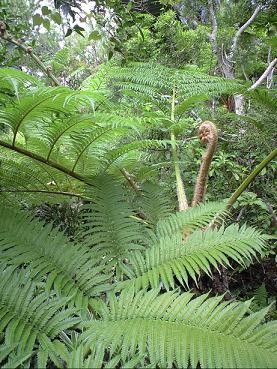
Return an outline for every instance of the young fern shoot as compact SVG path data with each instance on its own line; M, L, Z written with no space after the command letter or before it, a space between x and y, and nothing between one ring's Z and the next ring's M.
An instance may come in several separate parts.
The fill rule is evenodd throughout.
M179 211L183 211L187 209L188 209L188 203L186 195L183 181L181 175L180 167L178 163L178 158L176 144L176 140L174 132L171 132L172 158L173 156L174 167L176 179L176 185ZM174 122L175 118L175 105L176 89L174 84L173 89L172 95L171 114L171 121Z
M203 201L205 195L207 184L208 173L209 169L216 147L218 139L218 135L216 126L210 121L205 121L200 125L199 130L199 136L200 140L203 144L207 144L207 149L203 155L202 160L197 179L195 187L194 192L192 203L193 207Z

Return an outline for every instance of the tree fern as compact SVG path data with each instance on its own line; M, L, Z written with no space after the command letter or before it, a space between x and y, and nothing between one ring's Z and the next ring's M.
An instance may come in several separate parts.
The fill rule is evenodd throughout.
M13 364L19 365L21 361L25 361L31 354L35 346L39 345L37 350L43 350L47 353L46 357L50 356L56 365L61 365L61 361L59 357L55 352L52 340L60 334L64 330L76 325L81 320L77 317L74 317L74 310L64 307L69 300L66 298L58 298L45 293L35 294L35 286L32 282L22 279L11 269L1 269L0 302L0 312L1 318L0 331L5 333L5 344L7 347L5 356L9 355L13 361ZM14 347L13 349L16 355L16 360L11 355L9 347ZM8 362L6 367L10 367L11 362Z
M129 117L111 112L100 111L95 112L97 101L97 95L91 92L75 91L63 87L49 88L39 86L28 92L22 90L18 95L8 99L0 113L0 123L4 131L0 138L0 145L6 158L11 151L17 153L18 163L21 157L30 158L29 165L33 167L32 173L37 172L37 163L43 164L41 168L51 172L53 168L67 177L58 182L54 181L60 188L57 192L76 192L67 189L65 183L70 178L75 179L81 183L90 184L90 177L106 171L119 174L123 164L128 167L128 156L133 162L133 152L139 154L150 147L155 147L165 143L155 140L142 140L139 136L144 129L143 119ZM5 181L10 175L6 175L4 170L3 186L5 191L16 191L17 187L11 188L11 182L6 186ZM35 193L36 188L28 186L25 182L25 178L21 178L21 183L25 183L26 190ZM41 184L37 189L37 193L47 190L45 186L51 180ZM9 74L9 69L1 72L7 81L12 78ZM39 174L36 179L41 182ZM17 176L21 175L19 170ZM6 161L7 166L10 161Z
M122 291L120 298L110 295L109 306L104 308L99 321L91 321L83 325L88 329L83 334L83 339L86 346L93 345L98 341L104 342L105 346L112 352L119 348L123 360L129 356L147 354L151 362L157 363L159 367L170 367L175 366L185 368L189 366L196 368L199 362L201 367L216 368L265 368L274 368L277 361L276 336L273 332L277 326L277 322L261 324L269 308L267 308L257 313L248 315L250 302L243 303L237 302L222 302L222 297L210 298L206 295L193 299L193 294L188 292L181 295L177 292L169 292L159 295L159 288L147 292L141 291L135 294L133 288Z

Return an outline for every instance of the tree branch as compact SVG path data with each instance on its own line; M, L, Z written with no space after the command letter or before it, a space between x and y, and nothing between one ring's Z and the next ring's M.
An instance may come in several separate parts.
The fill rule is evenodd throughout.
M34 60L42 71L53 81L54 85L58 86L61 84L58 80L53 74L50 67L45 66L43 62L40 60L38 56L33 53L33 51L32 47L28 46L26 46L19 41L15 39L10 35L7 33L6 28L6 24L2 21L0 21L0 38L15 45L25 52L26 53Z
M213 5L213 0L208 0L208 4L209 8L212 31L209 35L210 43L211 41L212 50L215 55L218 55L217 37L217 28L218 30L217 22Z
M262 9L262 5L258 5L255 10L251 16L239 29L234 36L234 37L231 44L230 52L228 56L228 60L231 61L232 61L237 48L238 39L245 30L248 27L252 24Z
M273 70L277 62L277 58L275 58L268 66L264 72L260 77L253 85L248 88L248 91L252 91L261 85L262 83L268 76Z

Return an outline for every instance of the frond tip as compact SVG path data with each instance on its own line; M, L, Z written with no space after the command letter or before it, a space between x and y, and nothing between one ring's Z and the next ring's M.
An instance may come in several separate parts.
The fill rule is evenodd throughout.
M135 295L133 290L124 290L119 298L114 295L110 297L110 305L102 311L101 321L92 321L85 324L89 329L81 336L88 347L100 341L113 352L119 349L123 360L131 356L148 354L151 364L163 368L169 368L173 367L184 368L190 367L197 368L199 363L202 368L275 368L277 360L277 321L261 324L269 308L262 310L255 314L247 315L249 308L250 302L222 302L222 297L216 297L210 298L206 295L193 299L193 294L187 293L180 295L176 292L168 292L160 295L158 289L147 292L141 291Z

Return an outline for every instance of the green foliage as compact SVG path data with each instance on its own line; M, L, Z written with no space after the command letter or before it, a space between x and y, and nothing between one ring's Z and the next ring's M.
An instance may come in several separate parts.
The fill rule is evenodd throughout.
M103 176L96 179L93 183L93 187L92 194L93 202L83 207L84 211L83 214L84 232L82 232L82 238L84 238L84 242L92 251L95 254L99 253L109 259L114 259L118 261L122 260L129 255L130 251L142 248L143 246L142 241L143 225L139 223L133 216L133 212L124 199L124 193L121 187L107 176Z
M252 313L249 302L223 301L224 296L210 297L206 294L197 297L187 290L198 285L204 274L211 278L223 267L245 266L264 254L268 237L253 228L234 224L216 228L213 222L215 217L222 222L226 218L225 203L209 202L176 214L172 212L173 205L163 183L163 175L150 177L154 167L166 172L170 156L161 161L153 150L167 149L167 133L176 134L184 141L184 134L193 133L194 123L191 118L182 118L187 110L208 99L226 93L242 92L246 87L241 83L203 74L196 68L175 69L152 63L123 68L102 66L96 75L88 78L82 85L83 90L74 91L66 87L50 88L19 72L5 69L0 71L1 89L0 135L1 157L1 181L0 244L1 257L0 314L2 318L0 326L1 365L5 367L91 367L103 368L116 367L216 367L275 367L277 358L276 343L276 321L264 322L268 317L267 300L260 311ZM82 198L83 204L80 218L81 228L77 235L69 239L49 222L45 224L11 203L16 192L21 207L23 198L29 207L31 200L26 194L39 195L37 202L44 200L46 195ZM241 166L233 164L234 156L223 153L216 157L212 175L216 177L224 165L231 174L240 174ZM125 107L118 102L128 102L137 98L140 117L135 117L130 106ZM148 179L146 183L136 183L132 173L138 173L143 180ZM122 185L123 178L135 191L135 196ZM64 50L54 58L59 64L68 51ZM176 110L169 116L170 107L175 98ZM256 205L259 199L250 198ZM43 16L49 15L45 7ZM256 296L264 295L262 290Z
M131 267L127 269L126 273L130 279L119 284L118 288L122 288L122 286L134 286L135 289L145 288L150 284L152 288L157 288L161 282L166 290L174 287L174 275L181 285L190 286L189 278L197 284L197 280L201 272L205 272L207 275L212 276L211 266L217 268L219 264L229 266L226 256L240 264L244 264L247 259L251 260L253 251L261 253L264 247L263 240L255 230L251 229L239 229L235 226L229 226L225 230L221 229L217 231L195 232L190 236L175 235L167 236L159 238L154 244L152 248L143 253L135 253L131 256L130 261ZM186 238L185 245L182 240L182 236ZM187 233L186 223L184 228Z
M174 88L176 89L176 94L179 105L185 100L193 96L199 99L199 95L209 97L219 95L224 93L239 91L243 90L243 85L233 80L229 80L218 77L209 76L196 70L176 69L163 66L156 63L146 63L142 64L138 63L132 67L120 68L116 68L112 74L113 82L124 91L134 91L142 96L146 96L154 101L168 102Z
M45 367L48 357L58 366L62 365L61 360L57 354L55 348L55 338L63 331L77 324L80 320L76 315L76 311L70 308L64 308L68 302L68 298L62 298L46 293L37 293L35 284L30 281L27 275L22 272L18 274L11 268L1 269L0 301L1 331L5 333L5 347L1 349L2 361L5 357L10 356L6 367L16 367L27 360L33 353L34 348L36 348L38 359L39 367ZM43 356L43 361L40 360Z
M250 228L233 226L224 229L204 231L204 227L224 208L224 204L209 204L196 207L187 212L172 215L158 223L156 232L149 231L147 239L145 231L134 224L128 213L124 216L127 206L117 204L120 194L116 184L99 177L95 192L95 201L84 207L89 212L89 234L95 245L89 249L86 240L78 243L69 242L63 234L52 228L51 224L46 225L26 215L7 208L2 210L0 221L1 225L0 242L3 267L1 289L3 296L0 314L7 317L1 327L6 336L3 351L3 360L21 360L26 367L29 355L34 345L38 345L38 367L45 367L49 358L59 367L62 359L69 368L73 363L87 367L91 365L109 367L117 364L128 367L148 365L162 367L175 365L185 367L190 363L191 367L212 365L219 368L226 365L234 367L249 366L254 368L262 366L273 367L276 359L274 331L276 323L261 324L268 308L249 316L249 303L221 302L222 297L207 299L207 295L196 298L189 292L175 292L180 283L185 290L188 278L197 281L201 272L211 273L211 267L223 264L228 265L231 259L242 264L263 251L265 236ZM111 240L115 240L125 252L126 259L122 262L122 255L115 255L112 261L110 251L114 245L107 248ZM132 245L148 239L146 250L134 251ZM118 273L112 276L113 265L121 261ZM120 294L114 295L109 289L121 290ZM75 343L74 338L81 327L81 334ZM147 292L138 289L153 287ZM160 287L167 288L166 294ZM111 193L111 188L115 188L115 192Z
M41 222L35 220L23 213L19 213L15 218L15 213L9 209L2 209L1 216L1 227L0 244L2 259L8 265L19 266L24 265L28 268L31 278L41 278L47 274L48 278L45 287L48 292L53 286L57 292L63 296L67 296L72 298L77 307L82 308L86 308L90 298L108 288L107 282L109 278L108 274L102 273L105 269L99 265L99 256L93 255L90 249L82 245L74 245L68 241L64 234L52 228L52 224L45 225Z
M101 92L73 91L65 87L47 88L41 86L28 91L20 92L23 73L10 73L10 70L2 70L1 79L10 86L11 99L5 99L3 108L0 114L0 122L5 133L1 135L1 150L4 159L1 171L2 191L7 192L25 191L39 194L45 192L66 195L66 192L77 196L82 195L84 190L82 183L90 184L92 177L102 172L118 173L124 164L128 169L128 158L130 154L133 163L133 152L140 156L142 151L151 147L159 146L165 143L155 140L148 140L138 139L137 131L144 129L142 120L131 117L120 116L111 111L96 111L100 105L104 105L103 101L104 97ZM20 169L27 165L28 168L26 172ZM15 162L15 166L10 166L11 160ZM29 83L29 76L23 83ZM10 181L14 174L15 181ZM80 182L76 188L76 180ZM33 181L34 186L29 187ZM9 155L10 150L14 153Z
M221 303L222 297L209 298L205 295L192 300L193 294L189 293L168 292L161 295L157 289L146 292L142 291L136 294L131 289L123 291L119 299L113 295L109 296L109 306L102 309L100 321L92 321L85 324L88 330L82 334L86 345L93 347L96 339L105 342L105 346L111 346L111 351L115 352L117 348L121 348L121 356L125 359L136 354L149 356L151 364L160 367L172 367L175 363L177 367L188 367L189 363L194 369L200 363L201 367L274 367L274 360L276 360L276 338L270 331L276 323L261 324L268 309L262 310L258 313L246 316L250 303L226 302Z

